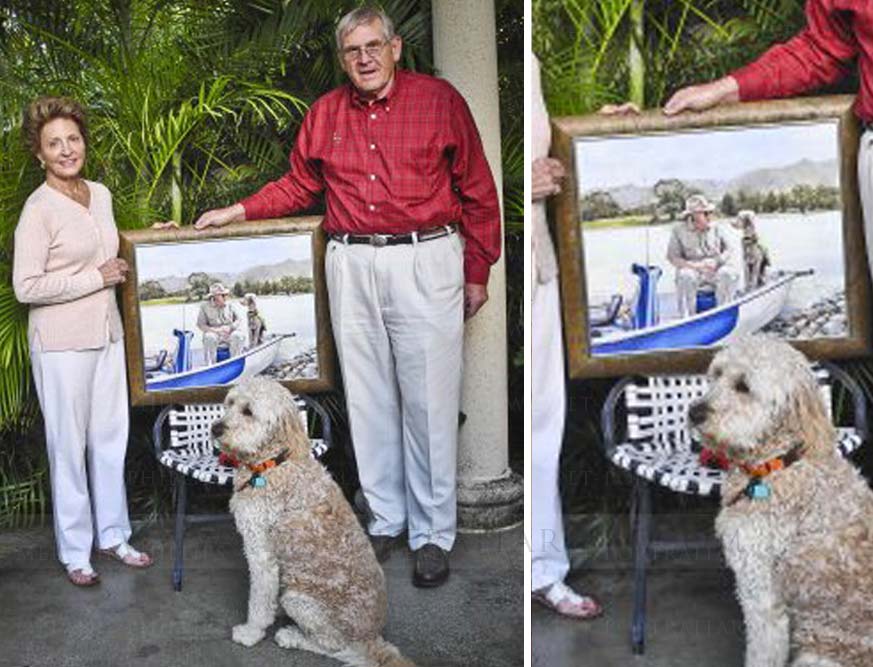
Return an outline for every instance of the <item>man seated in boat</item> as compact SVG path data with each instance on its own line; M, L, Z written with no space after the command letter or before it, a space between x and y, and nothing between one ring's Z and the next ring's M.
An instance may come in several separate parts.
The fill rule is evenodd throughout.
M679 318L689 317L697 312L697 296L699 291L714 291L717 306L732 300L736 293L739 275L732 257L732 247L723 230L712 222L711 217L715 207L703 195L697 194L687 198L685 209L681 214L682 220L674 226L667 250L667 259L676 269L676 282Z
M238 355L242 352L247 337L246 322L237 311L227 301L227 297L230 293L221 282L215 282L210 287L208 297L201 305L196 326L203 332L203 341L205 364L210 365L216 363L218 347L223 344L228 346L231 358Z

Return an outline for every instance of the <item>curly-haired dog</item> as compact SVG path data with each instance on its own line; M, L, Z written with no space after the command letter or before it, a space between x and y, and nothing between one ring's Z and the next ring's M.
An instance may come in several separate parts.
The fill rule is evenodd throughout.
M873 663L873 494L864 479L836 450L833 430L815 379L804 356L784 342L761 336L742 339L716 355L708 371L710 385L707 394L690 408L689 419L712 448L724 452L732 463L726 479L716 526L728 563L736 575L737 594L744 614L746 630L746 667L870 667Z
M383 573L364 533L342 493L322 465L311 457L309 442L292 395L276 381L255 377L233 387L225 399L225 416L213 424L212 431L222 448L240 461L230 506L243 541L250 572L250 587L247 622L233 628L233 640L249 647L259 642L273 621L280 603L293 623L276 631L275 640L282 647L306 650L333 657L347 665L362 667L409 667L413 665L381 637L387 614L387 599Z

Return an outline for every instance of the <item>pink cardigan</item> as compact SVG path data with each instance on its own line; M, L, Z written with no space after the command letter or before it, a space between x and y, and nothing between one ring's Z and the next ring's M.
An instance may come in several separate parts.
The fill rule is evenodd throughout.
M31 349L53 351L97 349L122 337L122 325L116 301L114 287L105 288L98 267L107 260L117 255L119 245L109 189L99 183L86 181L91 193L90 210L44 183L33 192L26 202L16 229L13 270L13 287L18 301L30 304L28 338Z

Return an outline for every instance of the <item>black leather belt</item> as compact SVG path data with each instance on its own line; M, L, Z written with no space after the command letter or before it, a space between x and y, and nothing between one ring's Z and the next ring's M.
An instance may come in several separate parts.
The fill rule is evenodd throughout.
M451 223L446 225L408 233L398 234L331 234L330 238L336 241L348 244L365 244L380 247L429 241L447 236L457 232L457 223Z

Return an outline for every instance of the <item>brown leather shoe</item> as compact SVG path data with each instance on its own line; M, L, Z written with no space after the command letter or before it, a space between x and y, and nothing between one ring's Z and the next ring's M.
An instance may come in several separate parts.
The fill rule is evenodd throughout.
M427 588L440 586L449 578L449 567L448 552L434 544L429 543L414 552L415 558L413 577L413 586Z
M392 551L397 548L402 547L405 542L406 533L404 531L399 534L394 536L388 535L369 535L370 542L376 556L378 562L382 563L388 559Z

